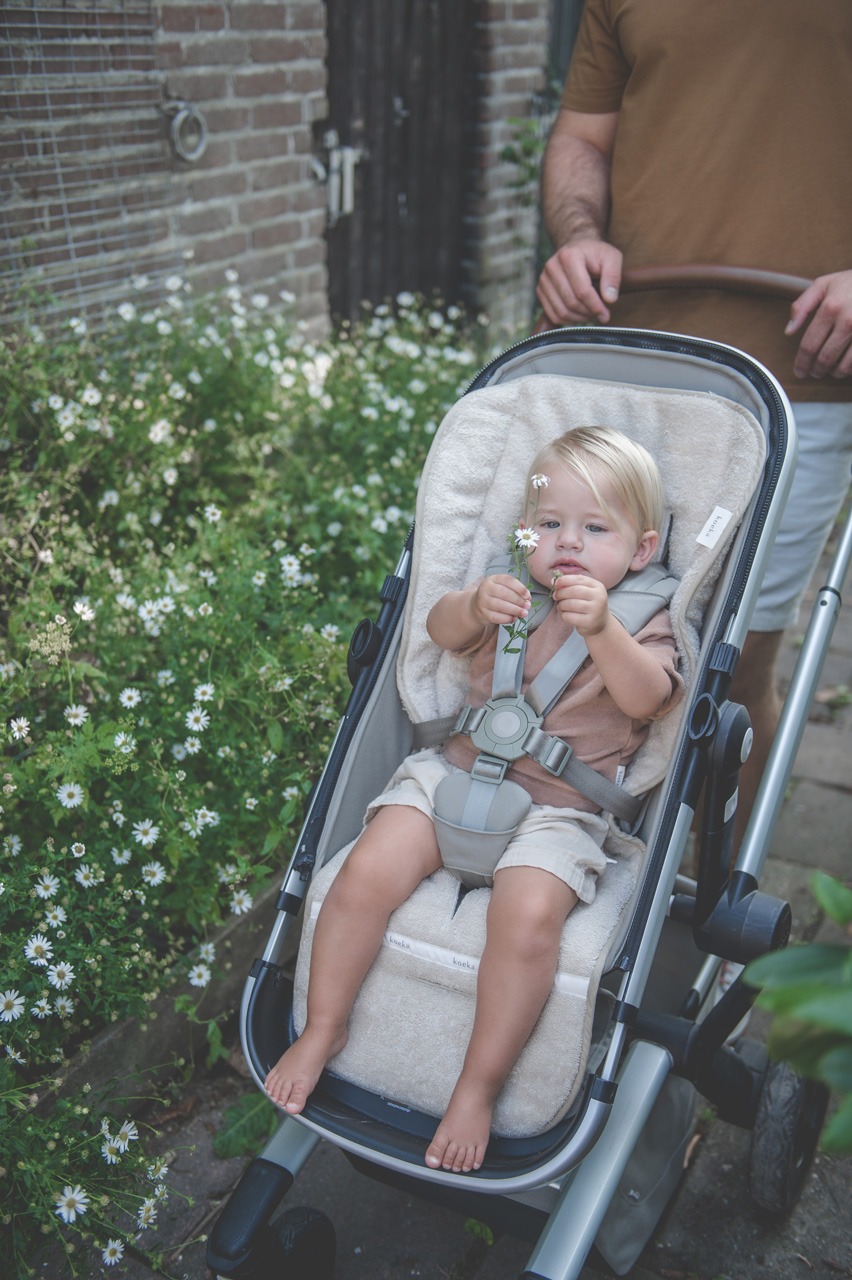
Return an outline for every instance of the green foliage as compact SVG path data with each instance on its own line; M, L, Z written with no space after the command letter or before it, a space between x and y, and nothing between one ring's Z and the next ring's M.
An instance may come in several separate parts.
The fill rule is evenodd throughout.
M472 1236L475 1240L480 1241L487 1246L493 1245L494 1241L494 1236L490 1227L479 1220L473 1218L469 1218L465 1221L464 1228L466 1233Z
M507 123L512 127L513 141L501 149L499 158L516 166L516 175L509 184L512 189L518 192L521 202L526 206L532 206L536 202L540 167L546 144L541 121L537 116L524 118L510 118Z
M280 1121L279 1113L271 1101L256 1090L225 1110L223 1115L224 1125L214 1136L214 1150L221 1158L257 1154L275 1130Z
M747 967L745 980L763 989L756 1003L775 1014L767 1045L773 1057L785 1060L800 1074L822 1081L841 1096L841 1103L823 1132L822 1145L826 1150L839 1152L852 1151L852 946L808 944L765 955ZM812 890L822 911L852 934L852 889L829 876L816 872L811 881Z
M287 862L308 792L324 761L347 696L345 637L361 616L376 613L379 587L397 560L413 513L417 478L437 424L471 378L475 359L455 308L442 313L405 294L327 340L315 341L271 311L267 297L243 294L234 276L221 300L196 302L183 278L166 279L167 304L145 312L129 299L109 327L92 335L78 318L48 340L35 324L0 342L0 741L4 757L0 821L0 1028L7 1072L26 1090L109 1024L133 1016L145 1027L152 1000L181 981L197 992L178 994L178 1008L206 1027L209 1063L222 1055L219 964L210 932L243 912ZM24 1111L13 1107L0 1138L0 1166L6 1167ZM51 1214L48 1192L9 1213ZM84 1187L83 1174L69 1169L66 1179Z

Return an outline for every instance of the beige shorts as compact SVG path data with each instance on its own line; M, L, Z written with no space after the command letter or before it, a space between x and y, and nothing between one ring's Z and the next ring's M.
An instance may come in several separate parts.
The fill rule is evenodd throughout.
M495 873L505 867L530 866L546 870L566 883L585 904L594 900L597 877L604 871L607 861L601 847L608 830L607 821L599 814L533 803L526 818L521 822L496 866ZM364 822L369 822L379 808L388 805L407 805L418 809L432 819L435 790L439 782L450 773L464 772L445 760L440 749L428 749L408 756L394 774L385 791L369 804Z

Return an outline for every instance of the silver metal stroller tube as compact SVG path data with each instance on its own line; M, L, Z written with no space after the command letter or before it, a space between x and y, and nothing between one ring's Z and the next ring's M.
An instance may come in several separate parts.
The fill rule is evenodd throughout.
M582 1176L570 1177L530 1257L524 1276L538 1280L578 1280L599 1228L656 1099L669 1073L671 1060L664 1048L640 1041L628 1051L610 1116L603 1134L582 1164Z
M852 509L850 507L825 585L818 594L784 705L765 770L737 862L737 870L759 878L778 817L825 659L841 606L841 592L852 558Z

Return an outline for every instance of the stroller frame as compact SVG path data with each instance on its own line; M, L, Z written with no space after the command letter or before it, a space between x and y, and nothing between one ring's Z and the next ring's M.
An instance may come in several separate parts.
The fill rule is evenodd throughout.
M750 737L748 716L726 698L795 468L795 429L788 401L773 377L748 356L718 344L646 331L577 328L526 339L489 363L467 390L475 390L531 370L613 380L613 369L633 385L681 387L700 368L699 387L744 403L762 422L772 448L738 538L750 547L746 566L726 570L708 614L690 709L684 718L669 775L678 779L663 802L652 807L646 866L631 925L609 977L616 1021L603 1063L589 1076L572 1114L537 1139L492 1139L494 1158L475 1176L428 1169L421 1156L436 1121L412 1114L344 1082L323 1080L300 1117L287 1117L260 1157L249 1166L208 1242L208 1264L216 1275L231 1277L288 1276L286 1252L268 1221L322 1136L341 1147L356 1167L378 1178L487 1221L497 1214L501 1227L536 1241L524 1276L541 1280L576 1280L605 1220L612 1216L613 1197L654 1110L674 1076L688 1082L716 1105L721 1117L750 1129L754 1124L767 1064L761 1047L727 1048L725 1040L749 1008L755 994L738 981L708 1013L721 958L744 962L787 942L790 907L756 889L840 605L840 590L852 556L852 515L848 520L826 585L819 594L760 790L733 874L727 877L738 774ZM271 1051L267 1028L281 1016L284 982L277 960L306 891L319 842L330 816L339 773L366 711L395 684L395 660L411 567L411 533L393 575L386 578L378 620L361 622L353 635L348 662L353 689L326 766L314 792L277 905L279 911L266 947L247 979L240 1012L243 1047L255 1081L261 1089ZM669 934L678 955L688 943L697 952L687 993L660 1011L642 1000L655 984L655 961ZM662 1159L658 1190L650 1199L627 1270L640 1251L677 1183L689 1122ZM707 775L697 884L678 871ZM659 382L661 360L678 370L674 382ZM823 1117L817 1105L813 1116L811 1155Z

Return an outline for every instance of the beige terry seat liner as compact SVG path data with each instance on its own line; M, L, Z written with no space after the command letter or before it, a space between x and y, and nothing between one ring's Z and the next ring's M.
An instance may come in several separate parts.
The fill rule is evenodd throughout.
M427 612L441 595L477 578L505 542L520 509L528 466L540 447L569 427L599 422L616 427L648 447L662 469L671 521L667 550L668 566L681 582L671 607L683 674L689 680L697 659L701 619L730 543L760 476L765 452L763 433L749 411L708 393L654 389L550 375L532 375L472 393L453 406L437 433L420 483L411 586L398 664L398 691L413 723L451 714L465 699L469 661L436 649L424 631ZM336 1074L383 1096L438 1116L443 1114L460 1069L472 1025L478 960L484 944L488 889L460 895L458 881L443 870L428 878L392 916L385 940L353 1007L348 1044L329 1066ZM578 906L566 921L553 993L497 1101L494 1132L515 1137L545 1131L567 1112L583 1080L599 980L622 939L641 873L644 844L612 827L604 851L612 858L592 904ZM628 772L626 786L639 795L664 780L684 705L655 724ZM317 872L308 899L302 948L297 970L294 1012L297 1031L302 1030L313 927L319 906L343 859L338 855ZM710 523L719 536L701 536Z

